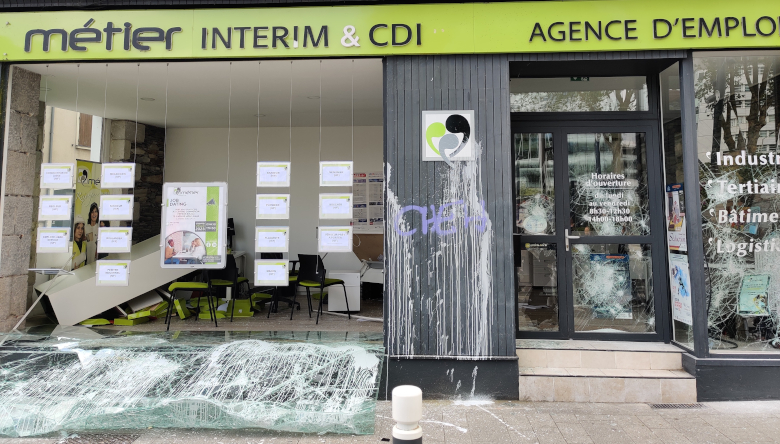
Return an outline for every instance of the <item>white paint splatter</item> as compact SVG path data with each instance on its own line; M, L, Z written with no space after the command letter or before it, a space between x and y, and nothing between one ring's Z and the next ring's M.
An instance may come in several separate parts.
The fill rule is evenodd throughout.
M481 146L476 144L476 161L455 162L452 167L437 163L439 181L435 185L441 202L402 202L391 187L387 187L387 245L392 254L387 257L385 266L388 276L388 321L387 330L388 352L392 355L413 355L421 353L416 344L427 342L429 347L424 354L438 356L492 356L492 340L490 332L493 319L492 253L494 248L492 223L484 207L480 160ZM435 208L454 202L462 202L463 211L455 211L454 207L446 207L439 222L441 231L454 231L445 234L432 230L424 234L419 230L413 235L400 235L411 230L411 217L400 217L403 206L416 205L426 208L432 203ZM415 315L427 324L428 337L421 339L414 323ZM386 183L391 184L392 165L387 164ZM432 290L432 294L423 294L420 288L421 281ZM414 312L417 301L424 316ZM414 262L415 255L420 258L419 263Z
M495 404L493 400L486 398L475 397L467 400L457 400L453 401L453 405L464 406L475 406L490 405Z

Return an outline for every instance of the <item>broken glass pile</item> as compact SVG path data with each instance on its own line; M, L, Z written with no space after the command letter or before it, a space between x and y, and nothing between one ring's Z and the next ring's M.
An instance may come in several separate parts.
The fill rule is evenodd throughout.
M204 428L219 429L262 428L279 431L363 434L373 433L375 408L381 371L383 349L380 335L309 332L281 334L274 332L204 332L101 335L90 330L88 334L33 335L29 334L0 337L0 435L15 437L38 435L63 430L72 431L149 428Z

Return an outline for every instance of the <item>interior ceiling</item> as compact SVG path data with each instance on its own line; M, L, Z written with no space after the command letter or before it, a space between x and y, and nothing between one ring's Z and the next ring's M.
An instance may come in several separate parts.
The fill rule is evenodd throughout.
M382 59L331 59L327 60L202 62L80 63L29 64L19 66L42 75L40 99L50 106L116 119L137 120L142 123L162 127L166 125L166 91L168 104L167 127L225 128L230 127L257 127L258 123L263 127L286 127L290 125L290 111L292 103L292 126L319 126L321 117L323 126L351 126L353 117L355 126L379 126L383 125L382 72Z

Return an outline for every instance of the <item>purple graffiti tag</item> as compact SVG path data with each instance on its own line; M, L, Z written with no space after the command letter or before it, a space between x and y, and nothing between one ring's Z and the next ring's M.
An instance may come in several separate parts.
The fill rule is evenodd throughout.
M406 212L415 211L419 213L422 219L422 225L421 230L422 234L428 234L429 231L438 235L447 235L457 233L460 228L455 224L450 224L448 228L444 224L448 224L456 220L457 216L457 211L462 207L463 215L463 228L468 229L470 224L474 226L481 232L485 231L488 218L485 209L484 201L479 202L481 207L478 213L471 214L468 207L463 200L459 200L440 205L438 208L434 205L430 205L430 210L425 207L413 205L402 207L395 219L394 228L397 235L404 236L410 236L416 234L419 228L414 228L407 230L401 229L400 224ZM445 215L449 207L450 211Z
M451 221L455 219L455 214L454 210L449 212L449 216L444 216L444 211L449 207L456 205L462 205L464 201L460 200L441 205L437 213L436 230L437 234L442 235L451 234L457 232L457 227L453 225L448 229L443 229L442 226L443 223Z
M399 228L401 220L406 212L411 211L417 211L422 217L423 221L423 225L422 230L424 234L427 234L429 223L430 220L426 218L428 212L427 208L415 205L405 206L406 207L401 208L397 216L396 215L394 226L396 233L402 236L410 236L417 232L417 228L412 229L407 231L404 231Z
M485 201L480 201L481 208L481 212L477 215L473 216L469 216L468 208L466 205L465 212L465 219L464 226L467 230L470 223L475 222L480 232L484 232L487 222L487 217L485 209Z

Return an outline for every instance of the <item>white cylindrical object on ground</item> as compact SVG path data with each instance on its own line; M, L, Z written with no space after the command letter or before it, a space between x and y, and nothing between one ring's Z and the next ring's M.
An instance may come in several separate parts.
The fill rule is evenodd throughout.
M422 430L419 425L419 422L422 418L422 392L420 388L409 385L395 387L392 392L392 415L397 424L393 428L393 434L394 442L399 441L403 442L410 441L421 442L422 434Z

